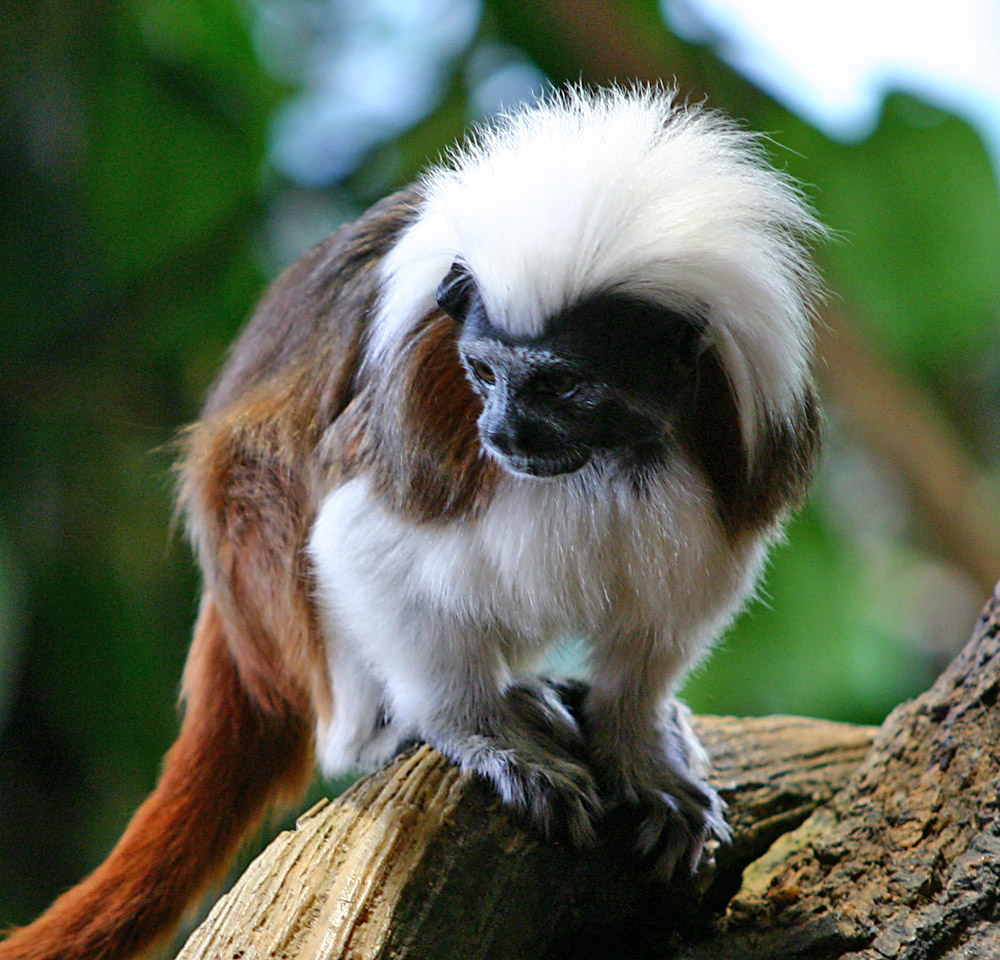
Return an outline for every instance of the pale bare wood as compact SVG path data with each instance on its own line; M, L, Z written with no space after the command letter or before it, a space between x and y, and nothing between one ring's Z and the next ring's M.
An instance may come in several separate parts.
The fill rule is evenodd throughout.
M179 957L251 960L276 957L322 960L375 958L527 958L542 955L561 929L623 917L654 895L671 897L637 867L623 840L625 829L611 825L602 846L582 853L539 840L502 809L487 789L424 745L404 755L384 770L362 780L334 803L322 802L300 818L296 830L281 835L249 869L188 942ZM817 805L829 799L864 758L874 730L802 718L774 717L745 719L698 717L697 727L716 763L713 779L728 801L736 841L700 879L701 893L733 887L742 867L765 851L775 837L801 823Z

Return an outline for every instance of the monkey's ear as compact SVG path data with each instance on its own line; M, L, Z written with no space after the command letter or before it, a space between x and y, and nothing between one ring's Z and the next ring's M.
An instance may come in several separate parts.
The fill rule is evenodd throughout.
M439 285L436 292L436 301L439 307L454 319L460 323L464 321L468 313L475 290L475 284L467 269L460 262L455 261L444 278Z
M708 325L707 314L701 312L682 315L682 322L678 328L679 336L678 346L681 353L693 357L699 356L708 346L706 332Z

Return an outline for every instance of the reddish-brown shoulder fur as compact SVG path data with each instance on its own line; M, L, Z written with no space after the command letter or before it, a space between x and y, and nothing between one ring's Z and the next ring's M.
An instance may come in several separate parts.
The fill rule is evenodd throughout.
M378 291L380 260L411 215L418 195L408 191L384 201L290 267L266 295L237 343L209 399L203 417L183 438L181 501L204 573L205 595L184 678L185 715L179 738L168 754L161 779L109 857L86 881L62 895L40 919L0 943L0 960L125 960L170 933L187 905L224 869L239 843L271 803L293 797L305 787L312 769L312 739L317 717L329 711L329 686L304 547L331 466L318 451L320 442L354 397L363 337Z
M445 313L435 310L418 324L388 368L369 372L368 380L338 427L338 442L343 465L348 474L367 470L382 501L416 522L443 521L476 514L488 504L501 477L501 469L482 449L476 423L482 408L465 375L458 355L458 323Z
M808 382L787 422L767 420L761 427L755 457L749 458L742 436L739 408L722 363L715 350L708 350L700 357L695 388L678 425L679 440L692 458L703 470L712 488L720 519L729 538L733 541L768 528L804 497L818 451L820 430L818 402L812 382Z

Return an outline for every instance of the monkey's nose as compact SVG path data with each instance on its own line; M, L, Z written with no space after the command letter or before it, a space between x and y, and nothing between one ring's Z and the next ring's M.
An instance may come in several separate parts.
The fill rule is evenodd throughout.
M531 421L520 421L489 432L487 436L488 442L500 453L510 456L540 456L552 451L553 439L542 426Z

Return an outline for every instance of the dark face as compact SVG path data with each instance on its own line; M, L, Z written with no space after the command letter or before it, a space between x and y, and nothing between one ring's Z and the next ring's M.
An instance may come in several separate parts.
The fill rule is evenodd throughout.
M634 298L611 294L598 295L549 319L541 336L516 338L492 325L470 276L455 267L438 289L438 303L463 326L458 350L470 380L484 405L478 424L483 445L512 472L545 478L576 471L596 457L617 458L623 462L641 462L663 451L673 416L692 386L700 338L699 322Z

